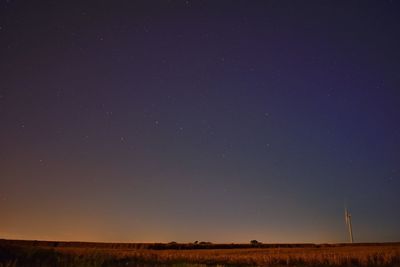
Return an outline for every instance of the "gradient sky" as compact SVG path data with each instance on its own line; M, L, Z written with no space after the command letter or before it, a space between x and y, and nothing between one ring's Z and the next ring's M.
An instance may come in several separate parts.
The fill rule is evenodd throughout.
M0 0L0 238L140 242L192 242L196 240L218 242L247 242L253 238L263 242L347 242L343 211L345 202L352 212L355 241L400 241L400 1L44 1Z

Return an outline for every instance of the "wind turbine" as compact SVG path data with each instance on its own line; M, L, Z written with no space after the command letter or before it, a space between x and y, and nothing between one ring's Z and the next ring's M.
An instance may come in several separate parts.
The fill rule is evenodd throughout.
M354 243L352 227L351 219L351 215L346 206L345 208L345 223L348 228L349 235L349 239L350 243Z

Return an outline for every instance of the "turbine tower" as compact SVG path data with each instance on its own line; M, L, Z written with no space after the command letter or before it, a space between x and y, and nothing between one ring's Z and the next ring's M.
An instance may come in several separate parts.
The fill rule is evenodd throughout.
M345 223L348 229L349 236L349 240L351 244L352 243L354 242L353 237L352 225L351 220L351 215L348 210L346 206L345 208Z

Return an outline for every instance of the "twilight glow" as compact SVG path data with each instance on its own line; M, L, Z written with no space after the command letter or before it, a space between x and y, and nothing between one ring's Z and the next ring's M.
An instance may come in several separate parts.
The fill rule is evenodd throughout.
M247 242L253 238L263 242L345 242L347 237L344 221L344 204L351 210L356 242L396 241L400 239L400 36L400 3L395 1L78 1L0 1L0 238L134 242L192 242L196 240L216 242Z

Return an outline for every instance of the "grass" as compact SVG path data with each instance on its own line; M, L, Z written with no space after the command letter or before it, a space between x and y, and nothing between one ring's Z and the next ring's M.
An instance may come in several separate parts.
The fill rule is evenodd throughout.
M52 242L0 240L0 267L13 266L41 267L54 266L66 267L73 266L140 266L144 267L151 266L251 266L321 266L375 266L400 267L400 243L394 243L345 245L341 244L334 245L294 244L266 244L255 247L245 244L188 244L135 244L103 243Z

